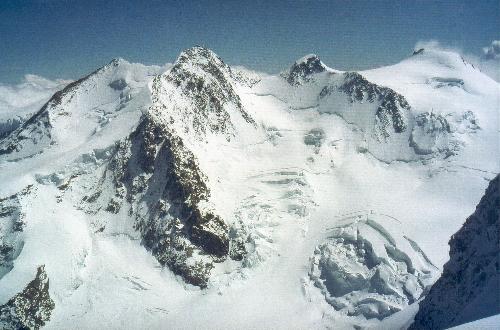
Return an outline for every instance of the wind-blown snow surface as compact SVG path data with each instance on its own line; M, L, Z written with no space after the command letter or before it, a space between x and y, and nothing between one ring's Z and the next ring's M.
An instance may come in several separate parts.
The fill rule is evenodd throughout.
M171 68L147 67L118 59L55 94L40 111L0 142L0 229L3 251L0 261L0 306L32 282L38 266L43 265L50 282L49 293L54 305L46 328L175 328L351 328L357 326L396 328L407 326L418 309L417 300L423 297L448 257L448 240L473 210L489 181L499 172L498 125L499 84L472 67L454 53L425 50L396 65L358 73L344 73L325 66L314 54L304 57L279 76L256 73L242 68L231 69L209 50L197 47L184 51Z
M21 83L14 85L0 84L0 138L4 137L19 126L23 121L27 119L43 105L50 97L50 96L70 82L65 80L58 80L52 81L36 75L26 75Z

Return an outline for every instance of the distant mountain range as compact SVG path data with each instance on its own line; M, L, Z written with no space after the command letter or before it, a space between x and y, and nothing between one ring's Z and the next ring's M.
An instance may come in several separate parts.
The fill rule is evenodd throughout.
M483 289L498 280L498 175L500 168L498 125L500 85L453 52L423 48L396 65L360 72L344 72L327 67L314 53L301 58L277 76L229 66L211 50L197 46L183 51L172 65L162 67L141 65L117 59L75 82L60 81L21 106L8 105L0 115L0 324L5 329L72 328L92 329L201 328L384 328L444 328L500 312L477 307ZM450 261L442 268L448 257L447 242L472 212L490 181L490 187L473 215L451 240ZM48 100L46 91L56 92Z

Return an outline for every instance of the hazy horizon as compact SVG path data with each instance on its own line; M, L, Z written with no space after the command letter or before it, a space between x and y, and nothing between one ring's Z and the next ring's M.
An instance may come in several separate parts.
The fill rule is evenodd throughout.
M294 61L307 53L317 53L327 65L340 70L361 70L395 63L410 55L416 43L423 40L437 40L443 44L480 56L483 47L489 46L492 40L499 39L500 5L499 1L444 1L437 3L426 1L410 1L403 3L392 1L377 1L369 3L362 1L292 1L252 2L236 1L228 3L208 2L151 1L146 4L129 0L123 1L21 0L0 2L0 28L4 49L0 54L0 83L12 83L20 81L25 74L34 74L49 78L75 79L103 65L113 58L120 57L132 62L161 65L175 60L181 51L197 44L210 48L231 65L241 65L255 70L276 73L288 67Z

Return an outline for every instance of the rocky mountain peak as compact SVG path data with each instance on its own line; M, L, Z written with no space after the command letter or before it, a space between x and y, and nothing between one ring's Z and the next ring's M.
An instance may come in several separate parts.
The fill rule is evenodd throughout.
M423 54L425 50L424 48L419 48L421 49L417 49L413 51L413 55L418 55Z
M207 48L198 45L187 49L181 52L175 64L186 63L190 63L194 65L199 65L211 63L220 67L229 68L223 61L220 57L211 50Z
M231 114L240 114L247 123L254 123L253 119L244 110L239 97L234 88L235 81L230 68L211 50L199 46L195 46L182 52L170 70L153 81L152 92L153 107L152 112L160 117L165 118L171 122L181 122L182 132L195 131L197 138L202 138L208 132L225 134L228 140L233 134L232 129ZM172 109L171 99L178 99L183 106Z
M312 74L320 73L326 71L326 67L317 55L313 54L308 54L295 62L290 68L288 72L283 75L286 80L292 85L300 85L302 81L309 81Z

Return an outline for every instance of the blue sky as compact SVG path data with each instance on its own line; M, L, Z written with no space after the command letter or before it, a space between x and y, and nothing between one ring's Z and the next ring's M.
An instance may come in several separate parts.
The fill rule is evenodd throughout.
M214 50L229 64L239 64L262 71L277 72L289 66L291 62L307 53L317 53L328 66L340 69L364 69L394 63L409 55L417 41L433 39L438 40L443 44L463 49L465 52L478 54L495 39L500 39L500 0L409 1L312 1L301 0L293 1L208 1L56 0L0 0L0 83L10 83L18 81L28 72L51 78L77 78L101 66L114 57L122 57L130 61L152 64L161 64L174 61L180 51L196 44L204 45Z

